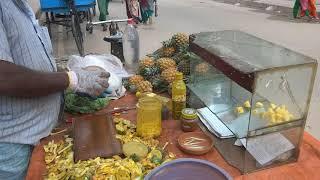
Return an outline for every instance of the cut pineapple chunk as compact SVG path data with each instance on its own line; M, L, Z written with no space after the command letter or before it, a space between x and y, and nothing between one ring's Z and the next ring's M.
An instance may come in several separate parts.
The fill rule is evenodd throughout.
M276 105L272 103L271 102L270 106L272 109L276 109L277 107L277 105Z
M258 102L254 105L258 108L260 108L264 107L263 103L259 102Z
M243 106L246 108L251 108L251 105L249 101L248 100L244 102Z
M237 115L238 114L239 115L244 113L244 108L240 106L241 107L236 107L235 111Z

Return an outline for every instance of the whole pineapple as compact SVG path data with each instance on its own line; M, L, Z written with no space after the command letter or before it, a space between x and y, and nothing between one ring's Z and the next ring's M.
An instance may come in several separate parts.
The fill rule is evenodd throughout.
M145 78L146 80L150 80L151 79L155 76L159 74L160 74L160 68L156 66L150 66L152 67L148 67L140 68L139 70L139 74Z
M151 83L148 81L141 81L141 82L137 84L137 91L142 93L145 92L152 92L153 87Z
M174 68L170 68L165 70L161 73L161 78L166 81L166 82L170 84L171 83L175 80L175 76L178 71Z
M129 82L131 85L135 85L135 86L141 82L145 80L144 79L141 75L134 75L129 78Z
M163 80L160 76L160 75L153 77L150 81L152 85L154 90L159 91L164 90L162 89L166 88L167 84L166 84L165 80Z
M175 52L175 48L173 46L171 42L171 40L167 41L165 41L162 43L163 45L161 49L161 56L164 57L171 57L173 56Z
M189 36L185 33L177 33L175 34L174 34L172 38L172 42L177 48L187 46L189 43Z
M191 67L190 63L190 59L184 59L180 61L177 67L179 72L181 72L185 75L183 76L187 76L190 75L190 71Z
M209 65L206 63L204 62L199 64L195 67L195 71L198 73L205 73L209 71Z
M176 68L176 63L173 59L169 58L161 58L157 60L157 65L159 66L162 71L163 71L170 68Z
M154 61L152 57L146 57L142 59L141 59L139 63L139 67L142 68L146 68L154 66Z

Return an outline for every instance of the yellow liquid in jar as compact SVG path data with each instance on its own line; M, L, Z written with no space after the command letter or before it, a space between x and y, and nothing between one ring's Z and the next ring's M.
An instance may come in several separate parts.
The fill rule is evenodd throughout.
M149 97L145 97L140 99L137 105L137 111L138 109L137 116L137 134L142 137L156 137L160 135L161 133L162 128L161 121L161 103L155 98Z

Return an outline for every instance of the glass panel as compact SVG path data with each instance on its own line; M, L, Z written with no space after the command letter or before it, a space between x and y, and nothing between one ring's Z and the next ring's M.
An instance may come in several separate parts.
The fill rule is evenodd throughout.
M278 67L293 65L302 64L315 61L305 56L269 42L245 33L240 31L219 31L215 32L200 33L195 35L195 40L192 42L197 45L220 57L230 65L239 70L243 72L253 72L271 68Z
M252 94L232 81L227 77L201 59L196 59L198 60L191 61L192 68L190 81L188 85L189 89L211 110L218 118L221 121L234 133L236 137L241 138L246 137L248 131L250 111L250 108L243 107L243 105L246 101L251 102L251 98ZM237 112L237 108L239 108L242 107L243 112Z
M303 119L306 119L309 94L311 88L313 68L309 65L294 66L296 67L278 69L260 72L257 75L255 92L253 98L253 108L251 114L251 120L249 130L251 131L257 129L286 123Z
M303 127L294 127L296 128L291 128L274 133L270 133L266 135L260 136L256 136L251 138L247 138L245 143L247 148L245 155L245 166L244 173L247 173L255 171L259 169L271 168L279 165L297 161L299 152L299 144L300 138L303 132Z

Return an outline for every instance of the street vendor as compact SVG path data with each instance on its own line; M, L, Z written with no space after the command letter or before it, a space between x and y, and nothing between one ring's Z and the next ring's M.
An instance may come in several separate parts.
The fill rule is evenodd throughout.
M60 113L63 91L68 88L74 91L85 93L92 96L96 96L103 92L108 86L109 73L102 71L93 71L79 70L68 72L57 72L56 65L53 57L51 44L47 29L39 25L31 8L28 4L26 0L2 0L0 3L0 180L15 180L24 179L26 174L30 156L34 145L38 143L41 138L48 136L56 124Z

